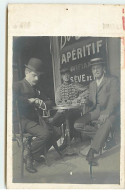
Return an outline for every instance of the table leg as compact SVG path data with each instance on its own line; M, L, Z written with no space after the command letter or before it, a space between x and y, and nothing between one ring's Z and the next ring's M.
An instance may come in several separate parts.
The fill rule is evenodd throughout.
M70 132L69 121L67 117L66 119L66 128L65 132L67 140L67 146L70 146L70 142L71 144L70 139Z
M66 114L66 128L65 132L67 141L67 146L64 153L66 155L73 155L78 154L71 146L70 133L70 128L69 123L68 114Z

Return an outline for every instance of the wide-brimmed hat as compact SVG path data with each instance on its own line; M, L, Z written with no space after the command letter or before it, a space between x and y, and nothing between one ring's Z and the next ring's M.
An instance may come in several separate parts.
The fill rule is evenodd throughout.
M94 58L90 60L90 64L91 66L96 65L101 65L99 64L103 65L105 64L105 63L102 58Z
M60 72L61 74L70 73L71 72L69 67L62 67L61 69L60 67Z
M40 59L36 58L30 58L30 60L29 60L27 65L24 66L29 69L38 74L44 74L43 67L43 63Z

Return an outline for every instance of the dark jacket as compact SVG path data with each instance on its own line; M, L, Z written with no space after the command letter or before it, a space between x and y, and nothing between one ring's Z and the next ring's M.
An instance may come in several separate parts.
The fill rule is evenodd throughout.
M35 106L34 104L30 104L28 100L30 98L38 98L43 100L46 105L48 109L52 106L52 101L48 98L47 98L45 94L34 87L33 87L28 83L26 79L22 79L24 80L19 81L15 83L14 82L13 89L13 101L15 102L17 99L18 103L19 111L22 123L23 129L28 122L28 127L31 127L35 125L34 123L38 122L38 114L35 108Z

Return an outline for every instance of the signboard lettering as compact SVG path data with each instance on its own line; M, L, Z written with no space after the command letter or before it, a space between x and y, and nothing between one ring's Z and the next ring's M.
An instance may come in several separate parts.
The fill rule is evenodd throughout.
M100 57L104 59L106 62L106 51L107 53L106 46L106 38L97 37L91 38L93 37L83 37L63 36L58 38L60 51L60 67L64 67L68 66L70 68L71 72L71 80L72 82L76 82L88 84L91 80L93 80L92 76L90 63L89 63L92 58L96 58Z

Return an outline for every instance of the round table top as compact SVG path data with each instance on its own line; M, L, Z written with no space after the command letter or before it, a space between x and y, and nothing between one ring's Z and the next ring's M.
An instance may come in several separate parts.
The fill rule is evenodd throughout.
M61 109L63 110L64 108L64 110L75 109L79 108L83 105L80 104L70 105L66 104L68 105L61 105L53 106L53 109L58 109L56 110Z

